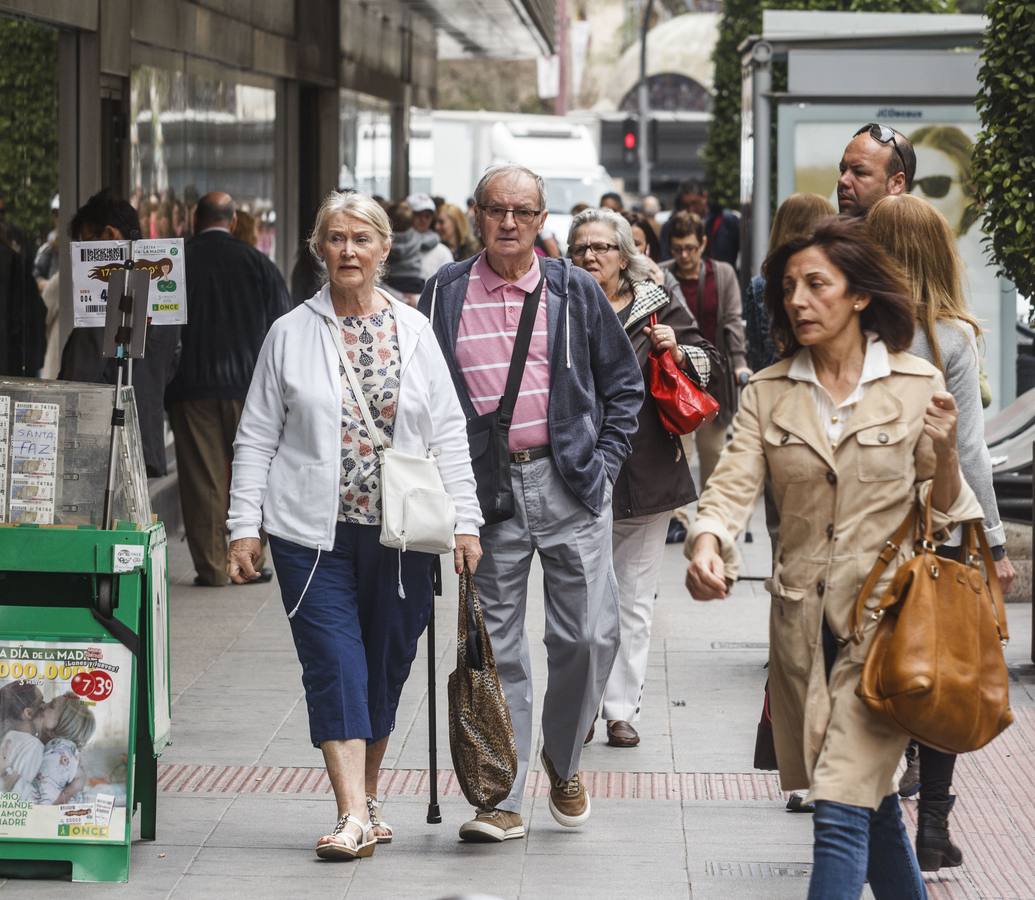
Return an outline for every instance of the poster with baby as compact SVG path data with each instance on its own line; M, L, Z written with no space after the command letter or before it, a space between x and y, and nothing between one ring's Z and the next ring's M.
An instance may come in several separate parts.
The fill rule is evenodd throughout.
M120 643L69 641L0 641L0 839L13 838L124 842L126 838L126 807L133 673L131 652Z

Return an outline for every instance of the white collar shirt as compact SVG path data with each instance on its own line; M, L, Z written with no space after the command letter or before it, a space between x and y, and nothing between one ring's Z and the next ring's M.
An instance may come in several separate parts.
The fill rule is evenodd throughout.
M867 341L863 366L859 381L854 390L840 402L836 404L819 380L809 348L804 347L796 354L787 375L794 380L804 382L809 385L817 413L832 446L836 447L855 408L863 398L868 384L873 381L889 376L891 372L887 347L874 332L866 332Z

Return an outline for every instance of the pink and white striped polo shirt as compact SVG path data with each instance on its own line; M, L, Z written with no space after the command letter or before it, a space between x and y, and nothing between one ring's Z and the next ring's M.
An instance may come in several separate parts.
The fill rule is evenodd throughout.
M455 356L476 412L480 415L496 410L503 394L526 292L534 289L541 275L537 257L527 273L514 283L508 283L489 266L483 252L473 265L460 320ZM546 294L547 288L544 281L542 298L538 310L509 437L510 451L549 445L547 418L549 388L548 325Z

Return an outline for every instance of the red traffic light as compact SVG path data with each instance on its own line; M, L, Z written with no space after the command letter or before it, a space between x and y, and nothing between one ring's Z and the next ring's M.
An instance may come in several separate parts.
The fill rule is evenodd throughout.
M636 148L637 138L635 132L630 130L627 130L624 135L624 146L626 150L633 150Z

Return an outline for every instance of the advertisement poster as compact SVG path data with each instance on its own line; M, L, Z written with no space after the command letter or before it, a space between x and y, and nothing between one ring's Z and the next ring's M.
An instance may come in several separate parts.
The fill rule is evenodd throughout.
M0 641L0 838L48 839L121 842L125 839L130 714L133 682L132 655L122 644L73 641Z
M947 107L878 108L845 106L816 106L780 109L780 139L779 200L794 192L814 193L827 198L836 209L836 187L838 166L844 147L861 124L884 121L913 142L917 165L912 193L928 201L945 216L956 237L957 248L965 268L965 286L970 307L983 328L984 366L992 389L993 405L991 412L1005 404L1004 397L1012 387L1010 373L1002 371L1002 359L1013 360L1013 313L1004 310L999 278L983 244L982 212L975 198L975 187L971 172L971 158L979 125L973 108Z
M74 322L75 327L99 327L104 325L108 298L108 285L111 275L124 266L127 259L132 257L134 269L146 269L150 277L149 297L150 321L153 325L185 324L187 320L185 270L182 238L142 240L134 242L116 241L75 242L71 244Z

